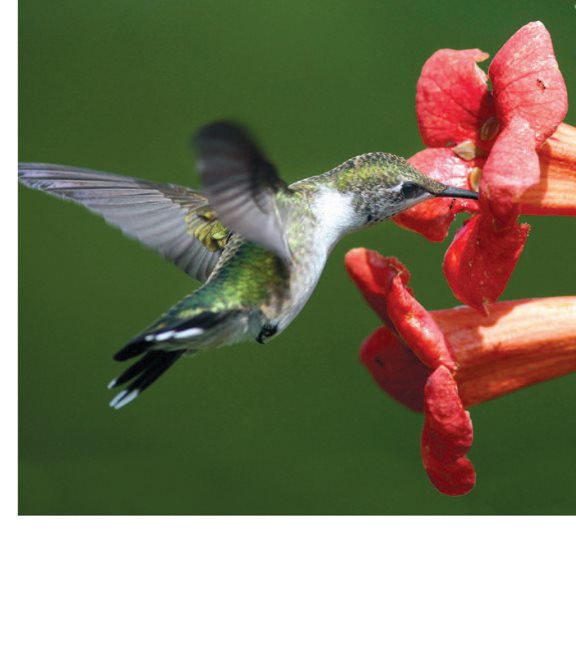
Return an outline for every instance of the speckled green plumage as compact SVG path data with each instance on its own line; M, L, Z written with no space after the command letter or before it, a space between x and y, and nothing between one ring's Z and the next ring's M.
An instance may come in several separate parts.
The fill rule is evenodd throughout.
M215 213L208 205L206 200L203 196L203 201L200 206L190 211L186 218L188 230L188 235L195 237L209 252L217 252L224 248L230 235L230 231L217 219Z
M181 321L187 320L205 311L217 312L238 309L242 310L266 306L286 298L290 271L286 263L273 253L230 232L213 217L208 224L210 228L206 239L198 235L198 227L193 232L208 248L207 240L214 240L214 233L224 242L222 255L208 282L176 304L146 331L170 328ZM290 209L291 214L288 235L293 252L299 252L308 241L313 225L308 208L310 196L314 190L313 185L304 181L293 186L293 191L278 194L278 207Z
M412 179L421 184L432 193L441 193L446 189L445 185L425 176L407 163L405 159L392 154L377 152L373 152L352 158L327 173L326 177L333 177L335 186L342 192L358 190L366 190L370 184L379 183L384 189L398 183L398 175L401 170L405 179Z
M226 256L218 266L208 282L200 288L183 299L169 310L153 328L172 326L172 323L188 319L206 310L216 312L235 309L244 309L266 303L272 294L281 294L285 289L288 272L286 265L272 253L242 239L235 235L226 247Z

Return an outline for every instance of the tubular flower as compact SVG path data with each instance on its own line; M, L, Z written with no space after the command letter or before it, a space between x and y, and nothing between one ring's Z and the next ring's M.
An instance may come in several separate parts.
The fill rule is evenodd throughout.
M514 34L495 56L488 70L492 91L488 86L487 76L476 64L489 58L487 54L477 49L461 50L442 49L431 56L425 64L417 85L416 110L420 133L428 148L413 156L409 161L428 175L451 185L479 190L480 201L437 199L418 205L393 219L400 225L418 232L432 241L443 241L455 215L465 210L474 214L456 235L445 256L444 271L452 291L463 302L484 312L503 292L526 242L529 225L516 223L518 215L576 215L576 128L562 123L567 111L567 91L555 58L550 35L541 22L527 24Z
M488 317L466 306L428 312L414 297L408 286L410 275L405 266L394 257L384 257L373 251L357 248L346 254L346 269L368 303L383 320L384 325L371 334L361 347L360 358L379 386L395 399L412 410L424 413L425 419L421 439L421 456L427 474L437 489L448 495L466 495L475 485L475 471L467 455L472 445L473 431L471 420L466 408L527 386L576 371L576 296L501 302L494 304Z

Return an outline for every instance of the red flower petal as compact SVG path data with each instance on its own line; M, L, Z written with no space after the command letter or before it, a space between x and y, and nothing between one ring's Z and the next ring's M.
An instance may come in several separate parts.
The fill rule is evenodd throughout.
M461 211L474 212L478 210L477 202L466 199L435 198L415 206L393 218L394 222L403 227L417 232L432 242L440 242L444 239L455 216ZM450 148L428 148L414 155L408 161L422 172L436 180L452 186L469 189L469 175L475 167L482 166L484 160L480 159L465 161L456 155Z
M425 459L423 455L423 463L429 478L433 485L442 493L451 496L460 496L468 494L474 487L476 482L476 476L474 468L470 460L465 457L459 458L453 462L446 464L439 461L431 455L427 455ZM424 428L422 439L422 446L427 446L429 441L434 441L435 439L429 436Z
M539 182L540 176L539 158L536 151L548 137L554 133L566 115L568 103L566 87L556 61L550 36L541 22L533 22L523 27L512 36L496 55L489 68L490 79L493 83L496 111L502 130L495 142L484 169L482 185L482 193L488 197L492 211L497 219L510 217L517 211L520 198L525 191Z
M426 424L428 431L444 439L442 443L430 446L430 452L438 459L444 461L453 460L466 454L472 445L473 431L469 413L465 411L460 399L458 387L453 375L447 368L441 366L430 375L425 391Z
M445 255L443 267L446 278L453 292L458 299L482 312L487 312L487 305L497 300L504 290L524 247L530 227L526 224L512 224L502 229L497 229L493 218L488 212L473 217L458 231Z
M410 278L410 274L406 267L398 260L393 257L385 257L374 251L363 248L356 248L348 251L345 257L345 266L350 276L361 292L367 302L383 321L389 322L387 297L391 282L399 275L408 283Z
M456 367L443 334L431 315L413 296L404 284L404 278L398 276L391 282L388 298L388 315L399 335L406 343L423 364L433 369L440 365L444 365L452 369Z
M526 25L516 32L497 53L489 68L489 75L493 84L495 104L499 119L506 124L516 117L520 117L527 121L534 132L537 147L551 135L566 116L568 105L566 86L555 57L552 43L549 33L541 22L533 22Z
M459 397L457 385L450 371L446 368L441 366L430 375L424 391L426 418L422 434L421 453L424 466L432 483L443 493L454 496L468 493L475 485L475 472L472 464L464 455L472 447L473 431L469 415L464 409Z
M416 114L421 135L425 144L432 147L440 147L453 145L468 139L478 139L480 129L485 120L494 115L493 104L486 82L486 74L475 64L488 58L487 54L477 49L461 50L442 49L433 54L425 63L417 85L416 102Z
M363 344L360 351L360 357L363 364L368 368L377 384L393 398L412 410L419 412L424 411L424 387L430 372L402 341L386 327L381 327L372 334Z
M413 296L407 285L410 279L410 274L404 265L393 257L384 257L378 253L364 248L356 248L347 253L345 259L346 268L368 303L388 326L395 330L420 360L432 369L442 364L454 369L455 364L442 332L430 314Z
M518 203L522 195L526 190L539 182L540 176L540 164L538 155L535 149L536 144L534 132L525 119L518 117L512 119L496 140L484 167L482 179L481 193L489 202L489 206L497 220L509 220L511 226L519 208Z

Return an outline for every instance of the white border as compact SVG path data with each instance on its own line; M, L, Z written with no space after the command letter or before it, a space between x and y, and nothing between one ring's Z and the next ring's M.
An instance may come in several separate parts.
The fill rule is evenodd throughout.
M2 101L2 182L8 202L2 237L3 383L0 485L3 636L2 669L65 672L151 670L349 671L479 670L574 670L575 537L573 518L170 518L17 518L16 513L16 339L12 326L16 320L15 266L16 232L15 192L16 124L15 99ZM14 1L1 4L4 92L15 92L16 8Z

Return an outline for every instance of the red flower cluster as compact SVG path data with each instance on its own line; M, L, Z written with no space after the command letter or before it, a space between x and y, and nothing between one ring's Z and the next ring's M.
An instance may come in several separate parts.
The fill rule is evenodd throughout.
M347 270L365 298L385 323L362 344L361 359L379 385L396 400L426 416L421 439L422 462L433 484L446 495L464 495L475 486L475 471L467 455L474 437L468 407L517 389L576 370L576 296L494 303L504 290L526 242L529 226L516 222L519 214L576 215L576 129L562 122L567 110L567 95L548 32L539 21L521 28L497 53L488 70L492 90L477 63L489 57L477 49L458 51L444 49L435 53L425 64L417 86L416 109L421 136L428 147L409 160L421 171L446 184L479 191L480 201L433 199L400 214L394 221L434 241L443 241L456 214L463 211L474 213L455 236L444 257L444 273L456 297L469 306L428 313L408 289L409 272L398 260L363 249L351 250L346 257Z
M480 202L459 199L453 204L439 199L421 204L394 219L398 224L416 231L433 241L443 240L455 215L463 210L474 213L456 235L445 256L444 272L454 293L462 302L483 311L502 294L525 245L530 226L517 223L518 214L576 214L576 129L561 123L567 112L566 87L556 61L549 33L539 21L522 27L497 53L488 70L492 91L488 86L487 77L476 64L489 56L478 49L457 51L448 49L439 50L426 62L417 85L416 110L421 135L428 148L411 158L411 163L430 176L451 185L479 190Z
M472 445L473 433L471 420L466 408L526 386L576 371L576 296L503 302L493 305L489 317L465 306L430 313L416 300L408 286L410 274L399 260L364 249L353 249L346 256L347 270L369 304L385 323L365 341L361 349L361 359L381 388L398 401L411 409L425 414L421 443L422 460L431 482L442 492L449 495L467 494L475 484L474 468L466 455Z

